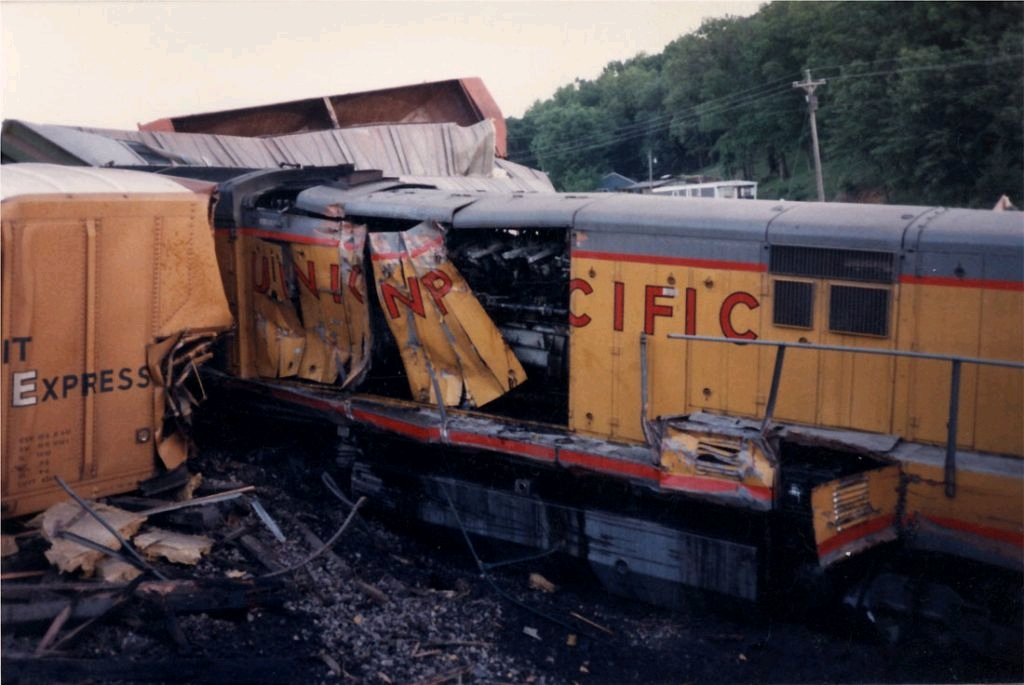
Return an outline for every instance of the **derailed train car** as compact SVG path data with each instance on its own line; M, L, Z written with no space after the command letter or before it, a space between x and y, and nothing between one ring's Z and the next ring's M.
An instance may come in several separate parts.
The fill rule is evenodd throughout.
M834 585L848 603L893 628L911 614L941 623L996 651L1013 644L1020 621L1024 526L1024 228L1018 214L921 207L768 202L689 201L635 196L448 192L336 168L252 172L223 181L214 231L224 283L237 322L218 381L337 423L352 470L352 488L386 507L450 529L584 558L611 590L659 603L674 603L691 586L753 601L778 588ZM987 571L984 587L958 586L974 567Z
M129 170L27 164L2 166L2 324L2 467L0 473L3 517L33 513L67 498L55 476L88 498L134 490L144 480L146 490L156 492L183 484L191 445L188 433L193 406L203 395L196 376L217 335L231 326L232 320L220 282L209 218L213 185L188 183Z

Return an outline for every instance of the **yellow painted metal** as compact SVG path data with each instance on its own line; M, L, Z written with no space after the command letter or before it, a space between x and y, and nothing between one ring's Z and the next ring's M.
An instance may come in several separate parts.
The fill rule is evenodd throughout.
M283 246L256 238L253 243L254 280L252 286L254 290L253 301L255 317L256 365L258 374L263 377L292 377L297 375L305 346L305 331L289 296L288 287L284 272L285 258Z
M437 388L446 406L481 406L495 399L526 379L524 370L455 267L448 260L440 226L424 223L402 233L371 234L371 250L378 295L387 321L398 343L413 397L422 402L438 403Z
M686 430L667 423L660 444L660 463L673 487L706 498L714 499L726 504L749 504L744 496L729 486L740 484L751 490L767 494L771 492L775 482L776 468L765 452L763 446L756 441L739 437ZM771 509L772 499L769 495L754 502L757 509Z
M989 367L978 368L974 439L974 449L985 452L1024 456L1024 370ZM1024 360L1024 293L1001 290L985 290L982 295L982 314L979 356L986 358Z
M693 342L690 350L687 383L688 412L697 409L752 417L758 414L760 350L739 345ZM695 333L699 335L724 336L735 335L740 342L748 336L760 335L762 276L756 272L715 269L692 268L686 270L690 287L694 289L697 312Z
M365 259L365 247L367 231L365 226L343 222L340 234L337 290L332 294L334 298L340 297L344 307L344 322L347 332L348 350L338 350L340 371L345 372L347 363L347 373L342 376L342 387L348 387L364 376L368 369L372 355L371 349L372 343ZM331 320L328 325L338 327L338 322ZM339 329L339 342L342 336Z
M997 470L981 463L976 456L973 463L960 463L956 476L956 495L953 499L945 495L943 464L906 461L901 464L908 482L905 514L911 526L928 522L947 529L950 535L956 535L969 540L969 544L1006 559L1009 565L1019 568L1024 540L1024 470L1015 459L1002 459L1004 468Z
M232 323L217 273L207 212L210 198L206 194L133 192L68 194L14 196L2 203L2 338L4 342L4 371L0 376L0 393L4 398L2 437L2 489L4 515L30 513L67 497L52 478L58 475L85 497L93 498L131 490L157 470L156 444L176 437L157 435L164 418L163 389L151 373L146 348L187 330L209 339Z
M914 308L909 323L913 327L906 337L917 351L924 352L975 357L980 356L982 290L975 288L968 288L904 284L902 290L915 290L913 297ZM907 419L905 439L942 445L946 441L951 377L950 362L914 360L908 364L906 402ZM974 442L975 401L978 369L972 365L965 365L962 371L960 391L958 446L970 449ZM989 335L998 334L994 329Z
M882 542L897 538L897 525L900 467L894 464L860 472L821 484L813 489L811 495L814 534L821 565L828 565Z

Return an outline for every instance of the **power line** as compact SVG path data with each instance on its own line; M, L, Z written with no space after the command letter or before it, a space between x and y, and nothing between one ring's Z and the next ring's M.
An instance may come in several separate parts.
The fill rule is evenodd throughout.
M779 79L695 105L682 112L668 112L643 122L635 122L619 128L609 137L578 140L568 144L547 147L537 150L525 150L510 151L510 158L517 157L521 159L528 154L554 155L588 151L613 146L667 128L672 125L696 121L705 116L719 115L766 100L790 89L789 79ZM856 63L835 67L823 67L822 69L839 69L841 74L830 77L830 81L840 81L862 78L917 72L982 67L1024 59L1024 53L993 57L981 60L968 60L938 64L909 66L858 73L841 73L845 69L860 65ZM862 64L889 62L906 58L888 58ZM964 54L960 51L946 51L940 54Z

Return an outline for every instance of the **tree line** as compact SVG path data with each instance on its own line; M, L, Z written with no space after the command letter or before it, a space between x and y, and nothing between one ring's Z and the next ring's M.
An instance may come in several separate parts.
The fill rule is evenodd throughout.
M579 79L558 89L550 99L535 102L521 118L508 118L509 158L547 171L556 187L567 192L593 190L605 174L613 171L640 181L669 174L706 174L761 182L760 197L816 198L808 109L804 91L792 86L807 74L827 82L816 90L818 128L827 199L980 207L990 207L1005 193L1020 207L1024 176L1024 6L1019 2L772 2L751 16L708 19L697 31L674 40L660 53L609 63L595 80Z

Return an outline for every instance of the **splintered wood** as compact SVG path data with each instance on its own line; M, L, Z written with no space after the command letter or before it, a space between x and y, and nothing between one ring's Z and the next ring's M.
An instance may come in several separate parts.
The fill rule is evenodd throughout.
M87 548L80 544L60 537L62 532L69 532L110 549L119 550L120 544L116 538L78 504L65 501L52 506L44 514L41 533L52 545L45 553L46 558L63 572L71 572L80 569L86 577L93 575L96 566L106 555L99 551ZM144 516L99 503L93 505L94 510L113 528L126 538L135 534L146 520Z
M171 562L189 565L196 565L203 555L208 553L212 547L214 541L203 536L190 535L153 528L136 536L133 541L136 546L148 560L154 560L161 557Z
M123 582L132 580L140 574L139 570L130 564L85 546L78 541L61 537L65 533L70 533L114 551L120 551L120 543L103 525L75 502L61 502L49 508L43 515L42 536L51 543L51 548L45 552L46 558L63 572L81 571L84 576L89 577L95 574L109 582ZM147 519L146 513L135 513L98 503L91 506L98 515L125 539L132 539L134 545L149 560L162 558L174 563L194 565L212 549L213 541L207 537L190 535L152 528L142 533L137 533Z

